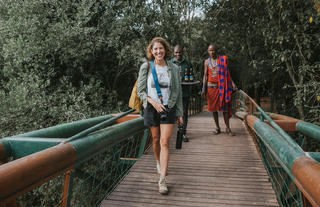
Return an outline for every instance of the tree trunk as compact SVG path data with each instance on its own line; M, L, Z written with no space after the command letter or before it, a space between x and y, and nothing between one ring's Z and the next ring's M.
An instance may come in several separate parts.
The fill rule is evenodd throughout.
M275 94L274 96L275 92L275 82L276 76L275 72L272 72L271 88L271 104L270 102L271 106L271 112L275 112Z
M305 118L303 107L302 102L303 104L303 96L300 90L297 82L294 76L293 69L291 66L287 57L285 57L285 60L286 66L288 70L289 75L292 81L297 93L297 97L298 103L296 107L297 107L299 115L299 118L302 120L306 119Z
M254 84L254 95L256 103L260 106L260 95L258 89L259 88L257 84Z

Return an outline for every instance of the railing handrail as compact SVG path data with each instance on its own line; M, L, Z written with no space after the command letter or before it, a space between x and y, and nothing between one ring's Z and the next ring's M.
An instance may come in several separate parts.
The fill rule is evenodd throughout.
M112 146L124 140L127 136L132 135L144 129L145 129L142 116L139 118L133 119L126 122L111 126L105 129L89 135L84 137L81 139L75 139L68 141L76 150L78 158L77 159L77 165L89 159L104 148L104 147L108 145Z
M47 149L7 163L0 165L0 186L6 186L6 188L0 188L0 201L6 200L10 200L26 192L26 189L32 189L43 183L49 178L63 173L88 159L108 145L112 146L129 136L130 136L144 129L143 118L139 118L133 119L107 128L86 136L81 139L74 139L67 142L61 143L53 147ZM42 168L47 165L46 169Z
M272 119L276 118L282 120L289 120L293 122L297 122L295 124L295 128L300 132L305 135L309 136L309 137L320 141L320 126L307 122L291 117L284 115L277 114L265 112L252 98L243 91L241 90L237 90L236 93L239 93L244 96L248 98L257 109L262 117L270 122L271 125L283 136L291 143L292 138Z
M80 132L64 141L65 142L70 142L70 141L78 139L87 135L92 132L93 132L102 127L106 127L112 124L117 120L135 111L134 109L131 109L127 111L123 113L122 113L119 115L107 120L100 123L89 128L85 130Z
M319 141L320 141L320 126L307 122L303 121L299 121L296 125L297 130L303 134L308 136Z
M252 129L257 133L268 149L275 157L283 168L294 181L297 186L313 206L320 206L320 163L308 156L308 153L304 152L300 146L276 123L255 103L255 101L244 92L240 90L234 94L235 96L238 94L246 97L257 109L261 114L261 120L254 116L244 112L237 112L236 114L245 120ZM268 121L272 127L265 123L264 118ZM318 127L311 126L317 133ZM298 122L292 122L298 125L300 121Z
M280 126L273 121L261 107L249 96L243 91L238 89L236 93L240 93L245 96L255 105L257 109L261 114L261 116L265 119L269 121L269 122L273 127L284 139L294 147L299 149L296 150L303 151L299 145L295 142L294 141Z
M127 111L120 114L112 115L107 115L73 122L54 126L26 133L4 138L0 140L0 142L4 147L4 152L0 151L0 159L4 153L9 157L20 158L28 155L48 148L56 145L61 142L65 143L85 136L97 130L111 125L117 122L125 116L135 111L131 109ZM30 145L31 142L38 143L35 145ZM66 135L70 135L69 139ZM136 118L138 115L132 117ZM29 147L34 146L36 147Z
M78 133L84 130L101 122L109 119L112 118L112 115L103 115L105 116L101 116L84 120L77 121L69 123L61 124L54 126L25 133L13 136L13 137L17 136L22 137L45 137L49 138L53 137L56 138L58 137L63 138L67 138L72 135L76 133Z

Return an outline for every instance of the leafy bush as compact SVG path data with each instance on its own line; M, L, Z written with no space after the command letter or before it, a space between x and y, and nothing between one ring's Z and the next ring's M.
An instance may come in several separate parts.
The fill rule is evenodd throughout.
M13 78L8 81L3 90L0 90L0 113L4 115L0 117L0 124L2 127L1 136L7 136L54 125L61 123L93 117L112 112L117 104L116 100L117 92L105 91L99 82L91 82L85 85L81 83L80 87L73 87L70 81L66 78L61 78L59 86L50 89L50 81L41 79L37 74L22 74L22 77Z

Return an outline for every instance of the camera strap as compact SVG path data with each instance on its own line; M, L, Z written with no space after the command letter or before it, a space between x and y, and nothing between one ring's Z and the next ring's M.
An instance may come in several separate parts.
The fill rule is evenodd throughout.
M150 68L151 68L154 81L158 96L162 104L163 104L162 95L159 84L157 74L155 68L155 66L154 61L150 61Z

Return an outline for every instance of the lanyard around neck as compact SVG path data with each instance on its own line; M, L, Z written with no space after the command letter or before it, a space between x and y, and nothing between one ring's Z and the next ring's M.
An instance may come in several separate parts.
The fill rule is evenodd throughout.
M150 68L151 68L154 81L158 96L162 104L163 104L162 95L159 84L157 74L155 68L155 66L154 61L150 61Z

